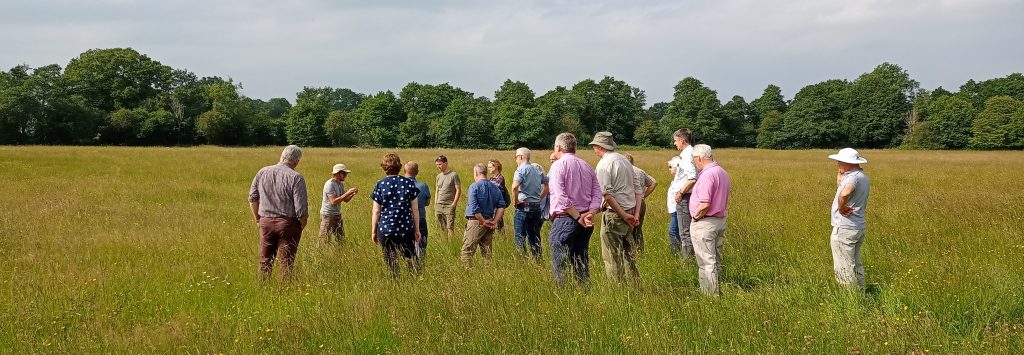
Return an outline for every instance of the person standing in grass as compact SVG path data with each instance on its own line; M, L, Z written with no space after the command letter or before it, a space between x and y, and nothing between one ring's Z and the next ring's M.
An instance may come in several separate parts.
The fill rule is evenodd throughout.
M576 279L584 288L590 283L589 264L589 243L593 230L593 216L600 212L602 197L601 189L596 174L586 162L575 155L577 142L574 135L568 132L557 135L554 144L554 156L556 160L552 165L549 172L549 187L551 202L550 215L552 219L552 224L549 237L551 246L552 265L555 281L558 286L564 286L564 269L570 265L575 272Z
M870 180L868 176L862 169L860 165L868 162L854 148L843 148L836 154L829 155L830 159L837 161L838 169L837 178L837 187L831 210L831 221L832 231L830 239L834 266L835 278L838 283L844 286L861 290L865 288L864 269L861 250L866 233L865 215L870 188Z
M515 244L518 255L522 257L532 254L538 264L542 261L542 252L540 234L543 218L542 196L547 182L542 170L530 162L531 151L524 147L516 150L515 160L518 165L514 174L511 194L514 201L515 211L514 218Z
M613 280L618 281L638 280L639 276L635 258L638 250L638 245L633 231L639 224L640 206L643 196L644 190L640 181L626 157L616 151L616 145L610 132L598 132L590 143L595 153L601 158L595 170L603 194L605 210L602 218L601 245L606 274Z
M497 186L506 204L503 208L507 208L511 200L510 198L505 179L502 174L503 169L500 160L492 159L488 161L487 166L489 180ZM502 232L504 231L504 223L503 216L499 216L497 227L497 231Z
M645 246L643 231L643 227L647 208L646 203L646 198L650 196L655 190L657 185L657 181L643 170L634 165L634 159L633 154L624 154L632 166L635 174L641 181L643 189L643 197L640 202L639 221L633 232L637 243L637 250L638 254L642 254L644 250Z
M256 174L249 190L248 198L253 216L260 230L259 265L259 272L261 279L268 279L271 275L275 259L279 257L282 277L286 280L290 279L302 231L306 227L308 216L308 204L306 184L303 176L294 170L299 164L303 152L298 146L290 145L283 150L278 164L262 168Z
M690 227L691 237L697 263L700 288L705 294L714 295L720 295L719 282L722 259L722 251L726 226L727 208L731 182L728 174L714 159L710 145L700 144L693 147L692 160L699 171L699 175L693 189L692 197L689 201L689 213L692 218Z
M461 253L461 260L465 266L471 266L472 260L478 246L484 259L488 260L492 259L492 248L493 234L504 211L505 202L498 187L491 181L487 180L487 167L482 164L475 164L474 169L474 177L475 181L469 188L468 200L465 215L467 222Z
M330 243L333 236L340 243L344 242L345 233L340 204L343 202L348 203L359 191L355 188L345 189L344 183L347 176L351 171L347 168L345 164L335 164L332 170L332 178L327 180L323 188L323 200L320 212L321 221L319 235L322 243Z
M681 248L681 243L679 231L679 224L677 220L677 204L674 199L682 185L682 180L673 179L667 191L667 210L670 216L668 229L669 245L669 250L672 255L676 256L680 254ZM667 163L670 176L676 176L681 160L680 156L673 156Z
M680 254L684 260L691 260L694 256L694 248L691 242L690 231L691 218L688 205L691 197L691 191L697 179L697 170L693 162L692 155L693 148L691 144L692 140L692 131L688 128L683 128L673 132L673 143L679 151L680 163L672 183L678 185L678 189L672 201L677 204L676 210L677 214L678 229L681 245Z
M447 156L441 155L435 159L435 164L440 171L436 178L435 185L436 197L434 205L435 212L440 228L444 230L449 238L454 234L454 226L456 215L457 204L462 194L460 178L458 174L449 168Z
M413 181L419 192L417 198L417 202L419 217L419 228L421 236L415 248L416 254L416 258L420 271L424 267L427 243L429 235L426 216L426 208L430 203L431 196L429 188L425 183L421 182L416 179L419 171L418 162L410 161L405 164L404 172L406 177Z
M371 196L373 203L371 222L371 237L373 242L381 245L385 261L391 272L393 277L397 279L400 275L398 260L399 255L406 259L409 270L414 274L418 272L413 261L415 245L421 237L420 231L418 199L419 190L412 180L398 175L402 168L401 160L395 153L389 153L382 159L381 168L387 176L377 182Z

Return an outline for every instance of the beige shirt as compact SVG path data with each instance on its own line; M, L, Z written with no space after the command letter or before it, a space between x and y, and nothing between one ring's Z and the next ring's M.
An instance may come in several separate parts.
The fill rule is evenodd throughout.
M624 155L611 151L603 156L597 165L596 170L596 174L603 194L611 195L614 199L623 209L628 210L636 207L636 199L637 195L642 195L644 190L643 183L634 171L633 166Z
M436 178L436 208L452 207L457 201L454 200L455 196L456 186L460 186L460 180L458 174L451 169L447 174L439 173Z

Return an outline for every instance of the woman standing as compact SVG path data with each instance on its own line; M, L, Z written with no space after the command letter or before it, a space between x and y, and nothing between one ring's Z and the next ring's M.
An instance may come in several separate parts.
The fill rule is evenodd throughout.
M371 195L373 201L372 224L372 241L381 245L384 257L393 277L397 279L400 275L398 263L399 254L405 259L411 273L417 273L414 262L414 243L419 241L420 236L419 223L420 217L418 211L417 198L419 191L412 180L399 176L402 165L399 157L393 153L389 153L382 159L381 168L387 176L377 182L376 186Z
M510 195L506 186L505 180L502 174L502 164L497 160L493 159L488 161L487 168L488 170L489 180L496 185L497 185L506 204L501 208L508 208L510 200ZM498 220L497 230L503 233L504 221L503 223L503 217Z
M681 181L673 180L667 191L667 203L668 211L670 215L668 232L669 236L669 247L672 255L679 255L681 250L682 244L679 233L679 227L677 221L677 205L675 202L675 197L682 185ZM666 163L671 177L675 176L679 165L683 161L679 156L674 156Z

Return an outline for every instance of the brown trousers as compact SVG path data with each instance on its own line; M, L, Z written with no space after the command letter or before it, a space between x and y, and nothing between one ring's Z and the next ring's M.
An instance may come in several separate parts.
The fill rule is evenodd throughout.
M268 277L272 272L275 257L280 259L281 272L285 278L290 277L301 235L302 229L299 220L294 218L277 218L261 217L259 223L261 237L260 242L259 255L260 259L259 270L261 276Z

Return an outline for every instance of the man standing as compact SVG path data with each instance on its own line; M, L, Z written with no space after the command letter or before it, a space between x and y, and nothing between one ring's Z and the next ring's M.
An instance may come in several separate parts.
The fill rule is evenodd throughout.
M585 161L575 156L576 146L576 137L570 133L561 133L556 137L553 156L557 159L552 165L549 172L549 186L551 201L551 212L552 224L550 232L550 239L553 271L556 283L559 287L564 285L564 270L570 263L575 272L576 278L582 287L589 285L589 243L593 230L593 216L600 212L602 193L595 173Z
M634 155L626 153L625 155L630 163L633 167L634 172L641 182L644 189L643 196L640 205L639 223L634 229L634 235L637 242L637 250L638 254L642 254L645 248L645 244L643 232L643 228L646 212L646 198L650 196L655 190L657 185L657 181L643 170L638 167L634 164Z
M418 163L409 160L404 167L405 177L411 179L414 183L419 192L417 196L418 201L419 221L420 238L416 245L416 258L418 265L417 269L422 271L425 261L425 257L427 244L428 230L426 217L424 219L426 206L430 204L431 197L429 187L424 183L417 180L418 170Z
M726 171L714 160L710 145L700 144L693 148L692 159L700 173L694 188L688 207L692 219L690 231L698 269L699 281L702 292L711 295L719 295L719 276L721 269L723 241L726 224L728 197L730 192L730 178Z
M673 132L673 141L676 148L680 150L680 162L672 182L678 189L674 198L676 204L678 229L678 233L680 240L680 254L685 261L694 258L694 248L691 241L690 234L691 217L689 213L689 203L691 196L691 191L697 179L697 171L692 158L693 147L691 146L692 136L691 129L683 128Z
M511 196L514 200L515 211L514 218L515 242L517 253L524 257L531 253L537 262L541 263L541 251L540 232L543 221L542 212L543 208L541 196L547 184L544 173L530 162L531 151L526 147L517 149L515 158L518 165L514 173ZM527 253L527 242L529 251Z
M461 259L464 265L470 266L477 247L480 247L481 254L484 259L490 260L492 256L492 248L493 234L504 211L505 202L498 187L487 179L487 167L483 164L475 164L474 169L474 176L475 182L470 186L465 216L467 223L461 254Z
M598 132L590 143L595 153L601 158L596 168L596 173L603 195L605 210L602 219L601 244L606 273L612 280L621 281L640 278L635 262L637 244L633 231L639 224L640 204L643 197L643 188L627 158L615 151L616 145L610 132Z
M861 250L866 232L865 214L870 188L870 182L869 178L859 165L868 162L853 148L843 148L836 154L830 155L829 158L837 161L838 168L836 192L831 209L831 223L832 227L831 244L836 282L844 286L863 290L865 285L864 272L861 256Z
M458 174L449 168L447 156L441 155L435 159L435 164L440 171L436 178L435 190L437 194L435 202L435 212L438 222L439 227L445 231L447 236L450 237L454 234L454 223L456 216L456 212L457 204L461 196L461 183Z
M289 145L282 151L279 164L265 167L259 170L250 187L248 198L253 216L260 229L259 272L262 279L270 278L275 258L279 256L283 279L290 279L302 230L306 227L308 216L308 205L306 185L303 176L294 170L298 165L302 156L302 151L298 146Z
M327 180L323 188L323 200L320 212L321 221L319 233L321 243L330 243L333 236L340 243L344 242L345 233L344 228L344 223L341 214L340 202L348 203L355 196L358 191L356 188L345 189L344 183L347 175L350 171L345 164L337 164L333 166L332 174L332 178Z

